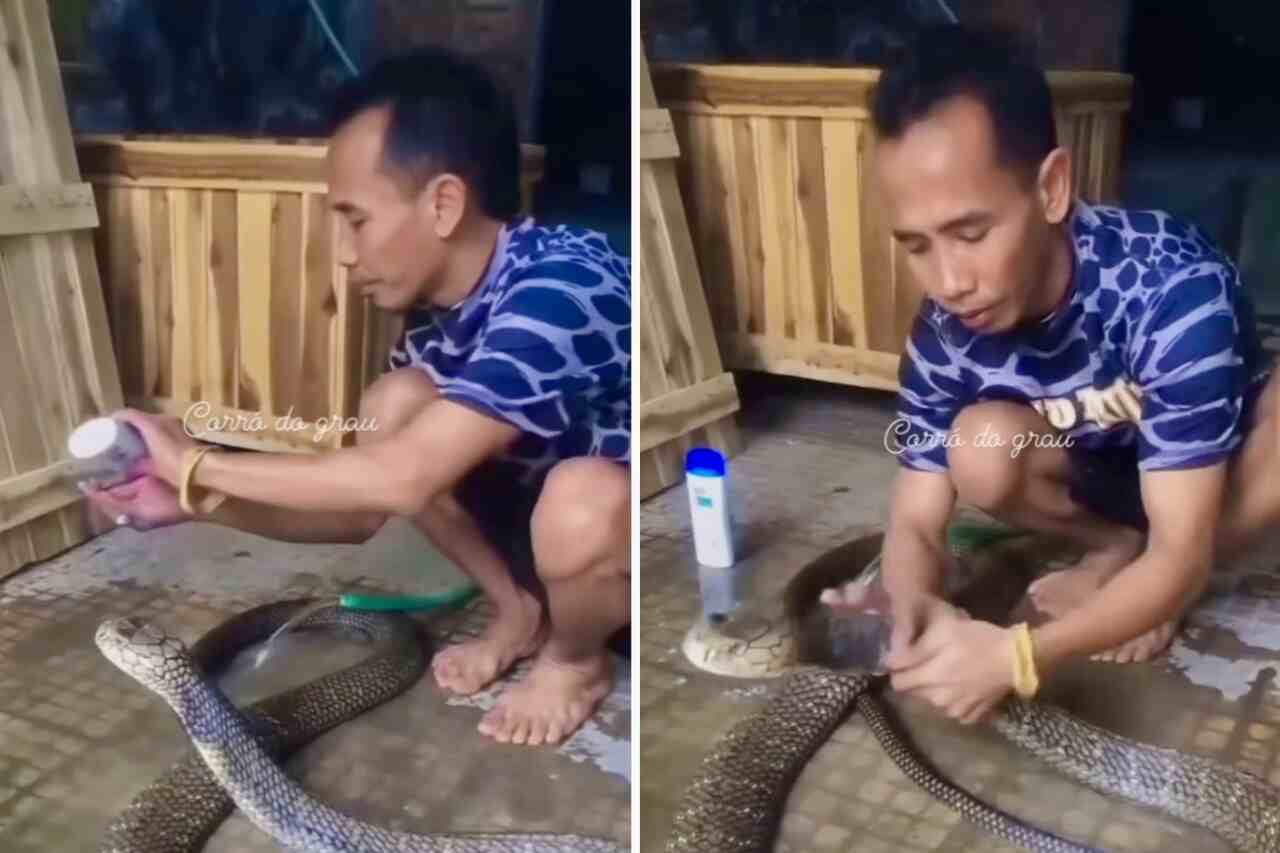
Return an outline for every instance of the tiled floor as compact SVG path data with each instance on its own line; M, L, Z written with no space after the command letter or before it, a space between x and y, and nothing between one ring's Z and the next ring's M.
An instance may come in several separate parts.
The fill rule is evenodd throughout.
M746 542L743 553L744 611L770 612L787 580L810 560L881 525L894 461L883 449L882 435L893 416L890 395L796 381L742 376L744 452L732 462L731 473ZM1217 593L1201 604L1169 655L1144 665L1079 664L1056 677L1042 697L1114 732L1146 742L1201 753L1280 783L1280 690L1275 685L1280 649L1280 605L1265 557L1250 562L1244 582L1232 593ZM662 850L679 796L714 738L762 703L779 682L718 677L689 664L680 643L701 609L685 492L676 487L646 502L641 508L641 850L652 853ZM1067 780L988 730L950 724L919 703L886 696L909 736L933 765L969 792L1045 829L1109 851L1227 851L1216 837L1122 801L1106 798ZM1012 849L969 825L903 777L855 714L836 732L799 778L788 804L778 849L789 851L991 851Z
M426 593L460 582L459 574L411 530L390 528L366 546L299 546L270 541L205 525L189 525L143 534L120 529L0 585L0 849L9 853L75 853L99 850L105 826L144 786L187 753L189 742L169 708L107 662L93 645L93 630L106 617L127 614L152 619L190 641L223 619L256 604L294 596L362 589ZM444 695L427 678L403 695L318 738L285 766L309 792L341 811L391 827L412 831L528 830L589 833L630 841L630 669L623 661L619 683L597 716L562 747L533 749L495 744L474 731L479 715L493 702L497 689L465 699ZM356 661L360 649L337 640L305 642L298 636L255 671L238 663L222 682L237 701L251 701ZM237 811L222 825L205 848L212 853L254 853L281 849ZM441 643L478 631L490 614L477 600L467 611L423 619Z

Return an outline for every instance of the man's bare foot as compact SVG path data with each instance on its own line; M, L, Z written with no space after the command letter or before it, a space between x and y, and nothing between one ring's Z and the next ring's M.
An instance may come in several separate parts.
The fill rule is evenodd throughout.
M1114 575L1134 560L1141 552L1144 536L1136 530L1127 533L1124 540L1112 546L1088 553L1073 567L1048 574L1028 586L1027 595L1038 611L1052 618L1057 618L1083 603Z
M445 648L434 656L432 668L437 683L443 688L462 695L469 695L485 688L518 661L535 653L545 640L542 625L542 607L534 597L520 589L517 598L510 604L500 607L480 637Z
M1151 659L1162 652L1169 646L1177 632L1181 620L1172 620L1162 624L1153 630L1115 648L1093 655L1091 660L1120 663L1141 662Z
M613 664L607 652L580 662L566 663L553 660L544 652L536 661L525 678L502 695L495 706L480 720L478 730L499 742L531 745L556 744L569 737L588 719L611 690L613 681Z

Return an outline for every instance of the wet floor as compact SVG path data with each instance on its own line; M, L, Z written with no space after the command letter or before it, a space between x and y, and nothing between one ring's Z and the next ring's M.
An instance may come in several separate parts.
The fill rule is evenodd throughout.
M1040 697L1123 737L1203 755L1280 784L1280 688L1280 604L1273 560L1263 553L1200 604L1169 654L1142 666L1081 663L1061 672ZM744 452L730 464L743 532L742 570L744 611L769 611L797 570L838 546L881 529L895 462L884 449L883 434L892 419L892 396L799 382L749 377L744 385ZM680 795L715 738L763 703L780 681L717 676L692 665L680 648L688 630L701 613L686 494L677 487L642 504L641 672L641 850L662 851ZM985 727L964 727L940 718L921 702L888 696L895 717L923 756L946 777L981 799L1045 830L1108 851L1226 851L1230 848L1207 832L1187 827L1158 812L1099 795L1061 776ZM790 796L777 847L778 851L1002 851L1015 849L970 825L903 776L856 714L843 724L806 767Z
M143 788L188 752L189 742L168 705L108 663L93 644L94 629L106 618L127 615L151 620L189 643L220 622L257 604L298 596L360 591L429 594L462 582L461 576L411 530L387 530L366 546L304 546L279 543L206 525L187 525L144 534L120 529L0 584L0 849L10 853L98 851L105 827ZM630 667L619 658L620 679L596 716L563 746L532 749L494 744L474 730L504 685L465 699L445 694L426 678L404 694L319 737L284 765L309 793L344 813L402 831L571 831L630 841ZM258 667L255 647L239 656L219 682L241 705L358 661L365 652L359 644L308 632L284 635ZM253 853L283 849L236 811L204 847L211 853ZM478 633L491 614L478 598L465 608L445 615L417 617L441 646ZM522 665L505 684L525 674Z

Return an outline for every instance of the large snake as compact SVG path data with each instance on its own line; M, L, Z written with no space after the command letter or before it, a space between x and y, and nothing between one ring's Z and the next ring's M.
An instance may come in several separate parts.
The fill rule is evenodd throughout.
M1056 853L1093 850L1032 826L978 800L946 781L915 754L876 695L885 678L812 665L791 667L781 688L758 710L734 725L716 741L679 803L666 849L670 853L701 851L764 853L772 851L790 789L806 764L837 727L856 709L895 764L914 782L987 832L1029 850ZM1143 744L1099 728L1048 704L1011 698L1000 705L989 722L1001 735L1075 781L1107 795L1119 796L1213 832L1241 853L1280 853L1280 795L1258 776L1194 755ZM788 608L794 618L795 599L830 584L829 570L809 577L806 590L792 590Z
M310 615L302 626L331 625L365 636L378 650L365 661L264 701L242 713L206 674L250 643L263 639L310 602L292 602L255 609L218 627L190 650L178 639L149 624L128 618L105 621L97 630L94 642L110 662L169 703L191 740L196 751L145 791L109 830L104 853L187 853L198 850L234 805L285 848L326 853L548 853L616 853L622 848L612 840L570 834L505 832L416 834L393 831L348 816L311 797L284 773L277 762L322 732L405 690L422 675L427 653L414 623L402 615L324 608Z

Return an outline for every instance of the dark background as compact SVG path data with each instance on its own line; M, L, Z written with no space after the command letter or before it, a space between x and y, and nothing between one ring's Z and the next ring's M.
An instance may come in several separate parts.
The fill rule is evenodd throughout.
M1243 279L1265 314L1280 314L1280 80L1280 3L1251 0L1071 0L656 0L641 0L641 37L650 60L875 66L918 23L951 20L998 24L1015 29L1037 48L1042 62L1048 69L1119 71L1134 75L1134 102L1126 124L1121 203L1132 207L1154 207L1187 216L1205 228L1238 261Z
M322 137L322 119L332 92L351 73L306 0L49 0L73 127L76 133L214 134L247 137ZM381 56L421 45L447 45L479 59L511 92L518 107L523 141L547 146L546 174L536 196L533 214L550 224L565 222L604 230L621 251L630 251L631 21L629 2L560 0L316 0L339 44L357 68L365 68Z

